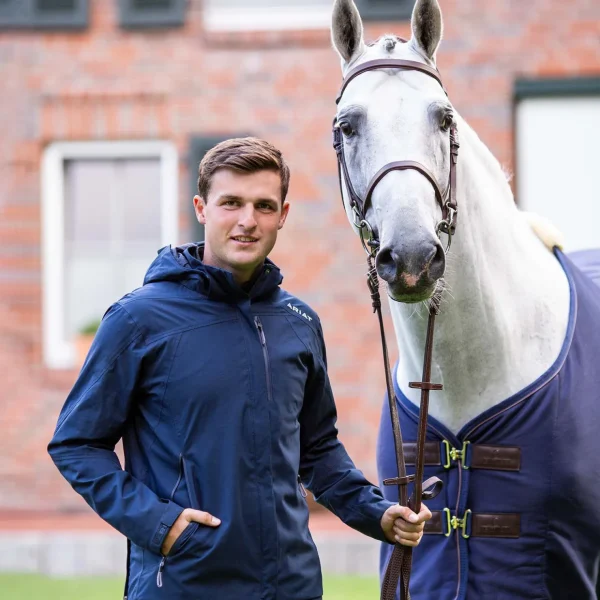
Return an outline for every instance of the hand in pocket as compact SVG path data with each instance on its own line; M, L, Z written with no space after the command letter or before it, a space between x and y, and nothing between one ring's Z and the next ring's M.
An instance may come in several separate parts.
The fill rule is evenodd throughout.
M197 522L201 525L211 527L218 527L222 521L206 512L190 508L186 508L179 516L170 529L162 544L161 553L166 557L175 543L184 530L193 522Z

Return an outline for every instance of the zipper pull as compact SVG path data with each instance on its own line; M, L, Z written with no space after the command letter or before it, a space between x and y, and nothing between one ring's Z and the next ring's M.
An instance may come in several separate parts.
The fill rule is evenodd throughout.
M255 324L258 330L260 340L262 345L266 347L266 340L263 329L262 324L259 318L255 316Z
M162 588L162 575L165 565L166 560L166 556L164 556L161 561L158 570L156 582L158 588Z
M302 497L306 499L308 494L306 489L303 484L301 480L300 475L298 475L298 485L299 485Z

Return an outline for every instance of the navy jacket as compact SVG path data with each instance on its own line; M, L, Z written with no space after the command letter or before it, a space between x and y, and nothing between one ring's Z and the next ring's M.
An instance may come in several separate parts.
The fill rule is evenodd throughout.
M442 494L426 503L442 522L438 534L425 535L415 554L410 596L415 600L598 600L600 592L600 289L567 258L556 251L571 284L571 305L568 329L561 354L547 372L525 389L488 410L468 423L455 435L434 418L429 419L427 440L439 444L441 460L430 460L425 469L425 478L435 474L445 482ZM386 401L382 417L378 450L378 467L381 479L396 476L391 426ZM403 437L406 442L416 441L418 410L396 387ZM511 454L519 460L506 461L506 454L497 461L488 449L488 461L472 464L475 448L479 445L512 447ZM517 515L518 537L508 537L496 517L504 513ZM473 515L488 515L489 533L482 528L482 535L473 530ZM390 554L386 543L382 548L381 561L382 573ZM451 448L466 451L462 460L447 453ZM384 491L390 501L398 496L392 486ZM464 528L452 520L452 516L462 520Z
M308 508L299 485L301 480L320 502L350 526L384 542L379 520L390 504L357 470L337 437L335 407L327 375L324 342L319 318L308 306L278 287L283 277L269 260L248 293L234 282L231 273L201 263L201 244L175 249L164 248L149 269L143 287L122 298L107 311L79 377L62 410L48 451L63 475L101 517L130 539L128 600L311 600L322 596L320 564L308 527ZM167 532L185 506L205 510L223 520L217 529L190 524L164 559L159 551ZM122 468L113 448L123 438L126 468Z

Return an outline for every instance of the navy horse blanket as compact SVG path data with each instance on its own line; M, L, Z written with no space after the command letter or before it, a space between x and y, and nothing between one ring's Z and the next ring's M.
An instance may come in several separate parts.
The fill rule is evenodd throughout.
M411 589L412 600L599 600L600 588L600 251L578 252L571 259L555 251L570 281L570 314L566 337L558 359L541 377L519 393L479 415L454 435L434 418L430 418L427 437L425 477L437 476L445 482L441 495L427 503L434 515L419 546L415 549ZM397 476L390 418L385 400L376 454L380 480ZM404 443L416 442L418 410L396 387ZM381 551L382 577L393 546L383 543ZM387 499L397 502L397 489L393 486L382 488Z

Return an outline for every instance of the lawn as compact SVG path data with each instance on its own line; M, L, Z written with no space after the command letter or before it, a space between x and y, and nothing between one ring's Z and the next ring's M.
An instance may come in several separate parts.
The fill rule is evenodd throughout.
M0 574L0 598L11 600L117 600L122 599L123 583L121 579L108 579L86 578L61 580L48 578L36 575L24 575ZM326 576L324 580L324 600L375 600L379 597L378 584L377 578L345 577Z

